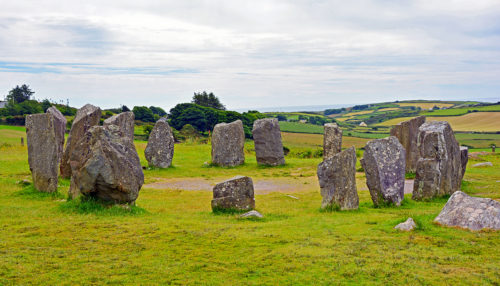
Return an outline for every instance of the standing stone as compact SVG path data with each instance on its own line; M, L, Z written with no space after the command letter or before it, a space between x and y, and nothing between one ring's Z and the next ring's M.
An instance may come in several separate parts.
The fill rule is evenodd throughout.
M402 144L406 151L406 172L415 172L418 159L419 159L419 151L417 147L417 139L419 131L419 127L425 122L425 116L419 116L407 121L402 122L394 126L390 131L390 135L397 137L400 143Z
M335 154L341 152L342 138L342 131L336 123L326 123L324 126L324 134L323 151L323 155L324 159L332 157Z
M359 205L359 200L356 187L355 172L356 174L356 157L355 148L351 147L324 160L323 162L318 165L317 174L321 190L321 194L323 198L321 207L322 209L329 208L344 210L357 209Z
M211 140L212 148L211 154L213 163L222 166L235 166L243 164L245 160L244 149L245 138L242 121L238 120L231 123L220 123L214 126Z
M276 118L267 118L254 121L252 132L255 146L256 158L258 164L276 166L285 164L283 148L280 129L278 121Z
M118 114L112 116L103 121L103 126L115 125L119 127L125 135L133 141L134 137L134 124L135 116L133 112L129 111Z
M56 192L58 183L58 164L60 159L60 155L58 147L59 142L59 138L56 127L57 123L53 115L49 113L39 114L27 115L26 120L27 143L28 149L28 160L33 181L34 186L37 190L45 192Z
M63 114L55 107L51 106L53 107L48 108L46 112L51 114L54 116L54 120L56 132L56 134L58 138L58 142L57 147L58 145L59 159L61 160L63 155L64 149L65 134L67 121Z
M211 203L212 209L213 211L222 210L250 210L255 208L254 190L252 178L244 176L237 176L233 178L217 184L213 189L213 199Z
M145 156L148 162L151 167L163 168L167 168L171 166L172 161L174 153L174 138L166 117L163 117L157 121L151 133L150 133L146 149L145 150Z
M476 231L483 229L487 229L500 230L500 202L487 198L482 198L472 197L460 191L457 191L451 196L446 204L434 221L440 224L453 227L460 227Z
M114 203L134 203L144 182L144 177L138 154L132 141L126 136L123 133L119 127L115 125L108 125L107 127L99 126L93 126L76 142L70 159L72 163L72 174L69 194L71 198L75 198L81 195L87 197L91 197Z
M431 121L425 123L419 128L418 143L418 148L420 152L420 158L417 163L417 167L412 198L416 200L428 199L454 193L460 189L462 174L462 169L461 154L458 143L448 122L442 121Z
M88 104L78 110L73 122L69 135L67 139L66 145L61 162L60 168L61 176L65 178L70 178L71 176L72 168L71 170L70 159L71 155L75 147L76 142L80 140L87 131L92 127L98 125L100 120L101 114L101 108Z
M391 137L369 141L365 147L362 163L366 176L366 182L370 192L372 200L375 206L386 204L393 204L399 207L404 197L405 171L405 150L396 137L392 136Z
M461 167L461 176L460 180L462 180L465 174L466 168L468 161L468 147L462 146L460 146Z

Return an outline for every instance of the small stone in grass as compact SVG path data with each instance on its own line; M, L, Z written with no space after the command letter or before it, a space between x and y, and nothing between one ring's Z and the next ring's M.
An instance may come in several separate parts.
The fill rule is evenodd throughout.
M253 211L250 211L240 215L240 218L253 218L251 217L263 218L263 215L257 211L255 210L251 210Z
M416 224L412 218L408 218L406 221L395 226L394 228L403 231L411 231L415 229L416 228Z

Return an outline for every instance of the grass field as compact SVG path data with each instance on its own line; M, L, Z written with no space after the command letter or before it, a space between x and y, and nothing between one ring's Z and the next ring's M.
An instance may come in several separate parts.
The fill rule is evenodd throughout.
M398 105L402 107L409 106L419 107L423 109L429 109L435 107L433 106L438 106L439 108L446 107L450 107L454 105L455 104L450 103L432 102L422 102L408 103L404 102L406 103L395 103Z
M304 123L280 121L279 123L281 131L285 132L304 133L323 134L324 130L323 126Z
M322 148L323 144L323 135L319 134L312 134L294 133L282 132L283 145L292 148L296 147L301 148ZM367 139L355 137L343 136L342 141L342 148L348 148L352 146L359 148L364 147L370 139Z
M500 131L500 112L474 112L459 116L437 117L427 116L427 121L435 120L438 121L448 121L452 127L456 131L466 131L489 132L493 132ZM397 124L400 122L408 120L414 117L402 117L389 120L376 124L376 126L392 126Z
M446 202L446 198L427 202L414 202L408 195L401 208L374 208L366 188L364 174L356 174L361 209L347 212L321 212L319 208L321 200L315 174L320 159L302 159L288 158L285 166L274 168L257 166L250 141L246 147L246 164L235 168L210 167L203 163L210 161L210 145L175 144L174 168L164 170L145 170L146 183L175 178L201 178L213 180L223 180L238 174L249 175L256 181L275 178L306 186L304 191L293 192L294 200L280 191L256 196L257 209L266 217L260 220L245 220L231 214L214 215L210 209L211 192L142 188L135 208L130 211L117 207L103 209L100 205L64 200L69 184L68 180L61 181L59 194L49 195L36 192L29 186L19 185L18 181L30 178L26 147L1 145L25 136L23 129L6 129L0 126L0 276L0 285L53 284L81 285L98 284L268 285L396 284L482 285L500 283L500 233L491 231L475 232L437 226L432 222ZM500 154L471 159L468 166L481 161L490 161L495 166L488 168L467 168L463 191L470 194L500 199ZM318 144L319 135L282 133L285 144ZM416 220L418 227L412 234L394 231L393 226L411 216ZM142 165L146 165L143 153L146 142L136 142Z
M381 108L383 109L379 109L376 111L380 112L391 111L398 110L401 108Z
M500 112L500 104L496 104L498 105L480 106L476 107L456 108L447 109L424 112L423 115L432 116L457 116L464 115L471 112Z

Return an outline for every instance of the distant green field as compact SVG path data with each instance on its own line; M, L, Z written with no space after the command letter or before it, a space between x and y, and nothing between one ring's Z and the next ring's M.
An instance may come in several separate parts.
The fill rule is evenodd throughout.
M304 123L292 122L280 121L279 124L280 124L280 128L282 132L304 133L319 134L323 134L324 130L323 126Z
M497 145L495 146L500 146L500 134L489 134L467 133L455 133L455 136L461 145L473 146L471 147L476 148L489 148L491 143Z
M429 111L422 113L423 115L432 116L458 116L466 114L470 112L480 111L483 112L489 112L500 111L500 104L496 105L484 106L474 107L456 108L437 110L433 111Z

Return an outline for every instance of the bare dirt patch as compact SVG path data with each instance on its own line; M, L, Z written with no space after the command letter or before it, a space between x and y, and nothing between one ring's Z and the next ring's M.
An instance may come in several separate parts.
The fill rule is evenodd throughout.
M293 193L309 191L320 191L319 183L316 176L309 176L311 177L291 178L253 178L255 193L261 195L276 192L288 194L289 193ZM153 189L183 190L188 191L212 191L214 186L219 183L229 178L213 178L209 179L201 178L172 178L168 179L162 178L154 178L158 180L152 183L146 184L142 187ZM405 194L413 193L413 180L405 180L405 186L404 190ZM365 181L357 177L357 191L368 191Z
M278 178L268 179L253 178L255 193L258 194L266 194L274 192L287 193L301 192L313 189L319 190L319 184L315 177L306 177L304 178L291 180ZM173 178L171 179L163 179L160 181L144 185L144 188L159 189L181 190L194 191L212 191L213 187L216 184L225 180L224 178L218 179L188 178Z

